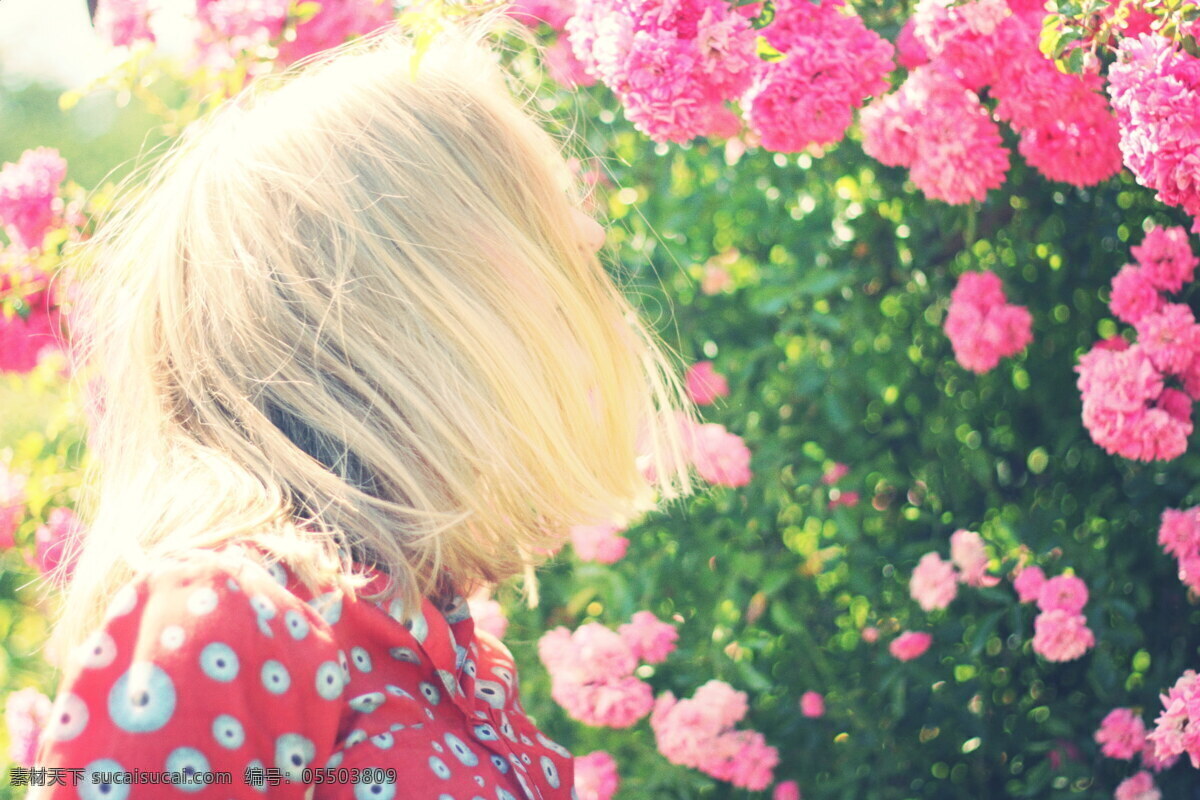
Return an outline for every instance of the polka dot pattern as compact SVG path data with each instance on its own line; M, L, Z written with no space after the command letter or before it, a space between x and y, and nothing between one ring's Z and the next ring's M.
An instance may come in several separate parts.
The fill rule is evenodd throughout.
M201 550L141 575L113 596L100 627L69 655L37 760L39 766L81 768L90 773L144 771L229 772L233 783L129 784L80 781L78 785L47 787L38 800L180 798L314 800L484 798L500 800L570 800L574 797L572 753L540 732L522 712L512 654L491 634L476 630L464 598L424 599L415 621L403 622L401 602L375 603L337 589L312 592L288 568L257 551ZM287 778L279 786L247 784L246 768L276 769ZM346 770L343 780L304 784L305 769ZM388 583L386 575L363 568L373 579L361 594L371 595ZM372 770L395 770L395 783L372 779Z

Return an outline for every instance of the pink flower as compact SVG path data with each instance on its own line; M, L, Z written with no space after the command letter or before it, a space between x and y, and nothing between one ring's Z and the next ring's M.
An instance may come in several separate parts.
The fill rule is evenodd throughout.
M727 270L720 266L713 264L707 264L701 286L701 291L707 295L713 295L720 292L732 283L732 278Z
M770 785L778 758L776 749L767 745L761 734L746 730L734 730L732 726L743 718L747 710L746 695L721 681L711 680L696 691L692 699L677 700L671 692L665 692L657 698L650 719L659 751L673 763L698 769L716 778L753 791L761 791Z
M1143 748L1140 752L1141 760L1143 767L1157 773L1170 768L1175 765L1181 757L1180 753L1171 754L1162 759L1157 755L1155 745L1148 735Z
M338 0L338 2L324 2L314 16L296 26L294 40L282 42L279 47L279 60L283 63L291 63L314 53L334 47L352 37L367 34L391 22L394 15L393 6L390 0Z
M539 656L551 675L551 696L574 718L589 725L624 728L632 725L651 711L654 701L650 686L632 675L638 660L623 637L595 621L580 626L573 634L561 627L549 631L540 638L538 644Z
M1081 614L1073 614L1060 608L1048 611L1044 611L1035 618L1035 635L1033 641L1033 649L1046 660L1056 662L1070 661L1079 658L1095 645L1093 632L1086 626L1086 618Z
M1183 583L1200 593L1200 505L1185 510L1165 509L1162 513L1158 537L1158 541L1166 553L1175 557L1179 565L1179 577Z
M1155 226L1145 236L1141 245L1132 247L1131 252L1146 274L1147 280L1158 289L1169 292L1176 292L1193 279L1195 269L1200 262L1189 246L1186 232L1179 226L1164 228Z
M73 550L80 535L80 523L74 511L68 507L56 507L49 512L46 523L38 527L35 536L35 551L31 562L42 574L60 575L56 570L67 555L74 555ZM75 564L69 562L63 569L62 579L69 581Z
M1193 231L1200 225L1200 156L1196 144L1200 131L1200 60L1184 51L1180 45L1159 34L1145 34L1121 40L1117 61L1108 71L1108 89L1121 131L1120 147L1126 163L1141 184L1155 190L1159 201L1181 208L1195 219Z
M890 653L896 658L902 661L910 661L925 653L931 644L932 640L931 634L924 632L905 631L888 645Z
M957 593L957 574L952 564L943 560L937 552L929 552L922 556L910 579L910 594L926 612L946 608L953 600Z
M564 32L544 50L544 63L552 79L567 88L573 88L579 86L590 86L596 83L595 78L588 74L584 65L576 56L570 41L570 35Z
M1101 745L1101 751L1104 756L1115 759L1130 760L1144 749L1146 742L1146 729L1142 719L1129 708L1119 707L1112 710L1104 718L1094 736L1096 742Z
M688 445L692 460L702 478L711 483L733 487L744 486L750 482L751 474L749 465L751 454L741 438L718 423L704 423L691 427L688 433Z
M921 65L929 62L929 56L923 44L913 33L915 19L909 17L899 31L895 44L897 55L897 63L902 67L910 71Z
M26 475L9 471L4 465L0 463L0 549L6 549L15 546L15 533L26 514L26 500L25 489L28 479Z
M625 528L612 522L599 525L582 525L572 526L570 530L571 541L577 555L582 560L609 564L614 563L624 557L630 541L625 537L619 536L618 532Z
M1062 610L1072 614L1080 613L1088 601L1088 591L1085 582L1076 576L1072 575L1060 575L1046 581L1042 586L1039 592L1037 601L1039 609L1044 612L1055 610Z
M501 605L491 597L489 591L485 588L478 591L468 597L468 605L473 621L475 630L483 630L498 639L503 639L508 627L508 620Z
M571 0L515 0L507 7L507 13L524 24L534 28L543 21L556 30L561 30L574 11L575 3Z
M1021 130L1018 150L1028 163L1048 178L1081 187L1096 185L1116 174L1122 169L1118 124L1103 98L1099 94L1087 93L1088 103L1070 110L1070 115ZM1061 75L1054 66L1050 63L1050 69Z
M660 620L650 611L643 610L635 613L632 617L630 623L623 624L618 627L618 633L625 641L637 659L653 665L666 660L669 654L675 650L678 633L674 625Z
M954 76L933 63L915 68L897 91L867 106L860 115L864 152L887 165L910 167L910 178L928 197L956 205L985 199L987 191L1002 184L1009 165L1009 153L1002 143L999 128L974 92L964 87Z
M1138 340L1158 371L1170 375L1181 375L1189 368L1194 358L1200 351L1200 330L1189 306L1181 303L1170 303L1162 306L1156 311L1142 315L1135 325L1138 333Z
M840 481L849 472L849 468L845 463L835 462L831 467L822 474L821 481L824 485L833 485Z
M1141 771L1124 780L1117 788L1114 795L1114 800L1161 800L1161 792L1157 789L1149 772Z
M960 571L959 580L973 587L995 586L999 582L999 578L987 574L988 560L983 540L978 533L960 528L951 535L951 559Z
M862 639L869 644L876 642L879 636L879 632L877 628L873 626L867 626L862 630L861 635Z
M860 499L860 494L856 491L840 491L835 489L831 491L831 497L829 503L829 507L831 510L840 506L853 507L857 505Z
M825 711L825 705L823 696L819 693L814 691L806 691L801 697L799 703L801 712L805 717L814 718L818 718L824 715Z
M574 757L574 787L580 800L610 800L619 787L619 777L615 760L610 754L604 751L595 751L586 755Z
M1030 314L1024 307L1007 304L999 277L989 271L963 273L952 293L950 306L944 326L958 361L964 368L980 373L990 370L1004 357L1014 355L1024 349L1032 340Z
M725 376L715 371L711 361L702 361L694 364L689 368L685 376L687 390L692 401L700 405L712 404L716 398L729 396L729 388Z
M26 248L40 247L45 234L55 223L55 204L60 186L66 175L67 165L56 149L42 147L24 151L16 163L5 163L0 172L0 222L4 227L11 241Z
M776 3L774 20L762 31L771 45L786 55L779 61L758 60L754 68L755 81L741 101L750 128L759 135L763 148L778 152L796 152L813 145L827 145L842 139L855 111L866 97L887 90L887 75L893 70L893 46L867 27L840 2L811 3L806 0L782 0ZM845 53L854 53L852 60L841 56Z
M1046 580L1043 570L1037 566L1027 566L1020 571L1012 582L1020 602L1027 603L1036 601Z
M93 22L96 31L115 46L128 46L139 40L154 41L155 37L150 27L151 10L149 0L102 0L97 5Z
M15 313L10 320L0 315L0 371L25 374L36 368L49 352L59 350L59 341L55 334L60 333L61 315L48 286L50 276L30 266L24 268L18 267L17 271L22 273L20 281L14 281L11 274L0 275L0 295L20 294L29 311L27 319ZM13 255L11 249L6 255Z
M1161 292L1150 279L1149 271L1139 265L1127 264L1112 279L1110 309L1118 319L1130 324L1135 324L1146 315L1159 311L1165 303Z
M5 716L9 741L9 757L16 766L33 767L41 733L49 723L52 711L52 700L36 689L29 687L12 692L6 699L5 708Z
M1147 737L1153 744L1155 758L1162 760L1185 753L1189 756L1193 767L1200 768L1200 679L1194 670L1189 669L1184 672L1167 694L1161 696L1163 710L1156 720L1156 727Z
M801 800L801 794L797 782L793 781L785 781L775 785L772 794L772 800Z

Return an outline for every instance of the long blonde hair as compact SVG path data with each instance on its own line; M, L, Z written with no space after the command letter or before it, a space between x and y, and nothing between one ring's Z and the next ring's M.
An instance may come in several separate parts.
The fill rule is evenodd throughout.
M411 612L448 577L463 593L531 570L561 544L569 525L625 518L695 491L677 419L698 420L665 345L643 324L596 254L580 246L571 215L584 190L567 165L565 146L529 112L530 100L485 39L496 30L517 30L493 15L445 29L424 51L411 74L413 38L396 29L344 46L286 74L268 90L257 85L189 128L78 254L74 361L99 376L102 407L93 428L80 512L88 529L52 640L58 654L77 644L98 622L109 595L146 565L198 547L253 541L295 569L303 580L361 587L350 558L374 564L394 577L390 592ZM656 474L648 484L637 463L639 440Z

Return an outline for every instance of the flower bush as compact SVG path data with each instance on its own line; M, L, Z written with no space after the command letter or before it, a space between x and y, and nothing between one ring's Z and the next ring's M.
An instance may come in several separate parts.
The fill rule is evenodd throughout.
M1147 2L1062 4L1048 19L1037 0L728 3L721 0L521 0L507 10L542 42L541 61L516 42L508 63L537 89L549 121L581 126L573 163L609 233L611 266L682 356L680 371L706 422L683 431L688 457L710 487L685 503L633 520L583 520L541 578L540 603L523 604L516 586L499 586L469 599L479 626L504 639L519 662L524 705L542 729L574 752L580 798L672 796L810 798L1181 797L1200 780L1200 463L1191 451L1193 401L1200 398L1200 334L1194 306L1200 156L1195 97L1200 76L1195 7ZM44 720L55 654L42 651L47 606L31 584L87 526L72 513L90 410L63 390L70 369L49 335L70 320L69 275L61 272L63 252L90 232L117 151L87 149L94 132L64 124L91 90L118 89L139 108L120 140L174 137L225 95L300 57L387 23L436 28L441 16L476 13L452 2L396 9L374 1L198 3L193 47L160 53L161 6L142 0L99 0L95 25L126 60L109 76L38 107L45 141L0 136L0 359L7 412L0 424L0 539L6 577L0 584L7 731L0 742L15 765L28 761ZM47 96L34 87L5 97L14 109Z

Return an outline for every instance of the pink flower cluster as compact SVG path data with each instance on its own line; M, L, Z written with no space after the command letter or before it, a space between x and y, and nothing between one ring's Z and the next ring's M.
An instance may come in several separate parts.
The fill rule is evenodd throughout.
M995 586L999 579L987 573L988 559L982 537L977 533L960 528L951 535L951 561L944 561L936 551L923 555L914 571L909 584L910 594L925 611L944 609L955 599L959 582L975 587Z
M1175 557L1178 562L1178 574L1181 581L1195 592L1200 593L1200 506L1195 506L1184 510L1166 508L1162 513L1158 537L1158 541L1166 553Z
M824 698L820 693L813 691L805 691L801 697L799 703L799 707L802 715L811 718L817 718L822 717L825 713L825 705Z
M1021 351L1032 341L1031 316L1025 307L1008 303L1000 279L994 272L984 270L967 272L962 275L951 295L950 306L944 325L944 329L951 343L956 359L961 366L976 373L983 373L995 367L1001 358L1011 356Z
M1192 278L1197 263L1182 228L1152 228L1140 246L1131 249L1137 263L1124 266L1113 279L1110 307L1116 317L1135 326L1139 341L1130 346L1122 338L1096 346L1079 359L1077 385L1082 395L1082 419L1093 440L1108 452L1135 460L1170 460L1184 453L1194 426L1191 419L1192 401L1200 397L1200 328L1187 304L1165 302L1162 292L1177 291ZM1177 378L1183 391L1165 385L1166 378Z
M746 694L719 680L711 680L698 688L691 699L678 700L671 691L665 692L656 700L650 719L659 751L672 763L695 768L713 777L753 791L761 791L770 786L779 757L776 749L767 744L762 734L751 730L736 730L733 726L743 719L748 709Z
M1163 710L1156 720L1156 727L1148 736L1157 759L1164 760L1187 753L1193 767L1200 768L1200 678L1195 671L1189 669L1184 672L1167 694L1161 696Z
M713 403L718 397L726 397L730 394L727 379L723 374L716 372L711 361L701 361L692 365L685 374L685 383L690 398L698 405L707 405Z
M984 0L959 3L948 0L921 0L898 40L901 62L912 71L898 90L867 107L860 116L866 153L887 165L910 167L912 180L927 196L954 204L984 199L987 191L1002 184L1010 156L1001 141L999 129L977 95L984 87L997 101L995 117L1008 122L1020 136L1019 150L1029 163L1049 178L1083 186L1099 183L1121 169L1117 124L1099 90L1101 80L1094 72L1083 76L1063 74L1038 49L1043 10L1037 4Z
M1200 233L1200 60L1166 37L1149 32L1121 41L1117 61L1108 71L1108 90L1119 122L1120 136L1119 146L1125 161L1141 185L1154 189L1159 200L1167 204L1180 207L1194 219L1192 230Z
M649 612L639 612L630 624L622 625L617 633L597 622L586 623L572 632L561 626L545 633L538 641L539 657L551 675L551 696L574 718L589 725L622 728L630 727L652 710L654 700L651 686L633 675L640 659L654 664L662 660L674 649L675 631L669 624L660 622Z
M887 77L894 68L892 45L870 29L840 0L824 0L818 4L803 0L784 0L775 3L775 17L763 30L764 37L785 57L776 61L759 60L754 66L754 82L741 101L750 130L757 134L763 147L775 152L796 152L813 145L827 145L841 140L852 120L853 113L868 96L880 94L888 88Z
M61 202L58 198L60 185L66 177L67 164L56 149L42 147L24 151L17 162L6 163L0 171L0 222L12 243L25 248L40 248L45 233L54 226Z
M1109 712L1104 718L1094 736L1095 740L1101 747L1101 753L1106 757L1124 760L1131 760L1145 748L1147 743L1146 730L1143 720L1131 708L1119 707Z
M715 484L736 487L748 484L751 478L750 461L752 453L741 438L718 423L693 424L683 413L675 413L672 423L678 426L683 444L684 455L704 480ZM647 480L654 481L657 471L647 455L638 457L639 466ZM643 438L638 443L639 452L645 453L645 442Z
M1034 620L1035 633L1032 646L1036 652L1048 661L1063 662L1078 659L1095 645L1095 638L1082 611L1088 600L1088 590L1083 580L1075 576L1064 574L1044 581L1038 590L1037 603L1040 612Z
M574 758L574 788L580 800L610 800L619 786L619 776L615 759L606 751L595 751L588 754Z
M1114 800L1161 800L1162 795L1155 785L1152 776L1147 771L1140 771L1121 782L1114 793Z
M5 706L5 717L9 743L9 757L14 766L33 767L41 734L49 722L52 711L52 701L35 688L24 688L7 695Z
M777 784L772 791L772 800L801 800L801 795L798 783L796 781L788 780Z
M576 554L582 560L609 564L614 563L624 557L629 544L629 539L618 534L624 527L614 523L606 523L598 525L582 525L572 526L570 530L570 538Z
M926 632L905 631L889 644L889 652L897 659L903 661L910 661L924 654L929 648L932 642L932 635Z
M735 11L723 0L578 0L575 13L564 25L576 57L581 61L587 74L608 86L621 101L628 119L654 141L687 141L699 135L728 130L733 112L724 106L725 101L740 96L751 84L755 60L755 34L746 16Z

